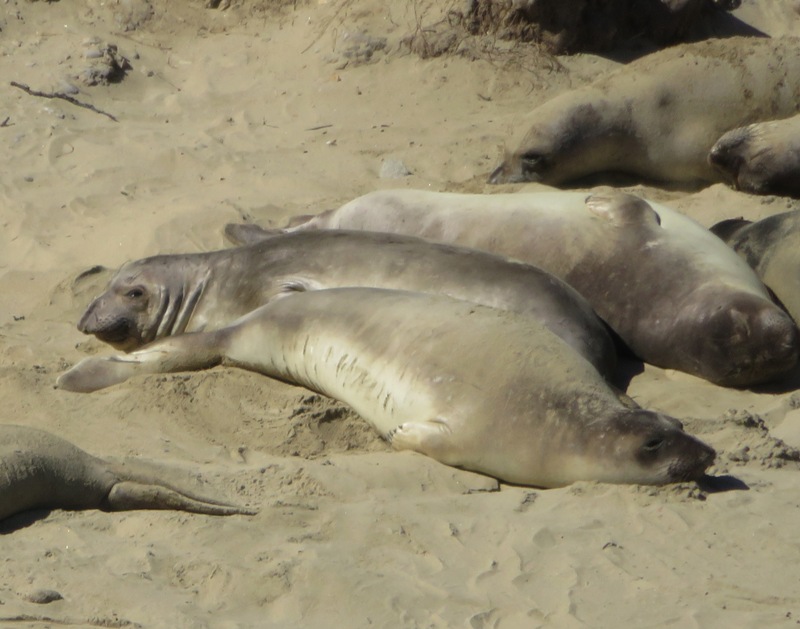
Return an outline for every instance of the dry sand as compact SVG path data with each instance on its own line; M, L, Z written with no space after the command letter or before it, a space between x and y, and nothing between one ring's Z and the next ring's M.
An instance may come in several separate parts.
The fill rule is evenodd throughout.
M730 477L729 491L709 492L691 484L657 489L584 483L548 492L502 485L413 454L393 453L357 416L305 390L232 369L138 379L89 396L54 390L57 373L86 355L110 350L74 328L82 309L109 277L105 272L74 282L80 272L96 264L112 267L145 255L221 248L223 224L244 218L277 225L292 214L320 211L377 188L402 186L470 192L499 191L483 184L505 144L514 146L534 105L616 66L615 61L583 55L555 60L535 53L491 54L475 60L454 56L423 61L398 47L400 39L434 17L443 3L324 0L317 2L237 2L227 10L205 9L199 1L81 0L50 3L6 0L0 19L0 139L0 295L0 395L4 421L47 428L97 455L164 461L211 493L260 508L259 516L222 518L167 512L54 512L7 521L1 535L0 626L207 627L758 627L795 626L800 618L799 459L800 399L792 384L756 392L723 389L691 377L650 367L632 377L628 391L641 405L679 417L720 452L713 474ZM784 199L749 197L717 184L699 192L633 187L708 224L732 216L761 217L799 205ZM745 1L735 15L768 34L800 33L791 1ZM69 77L103 65L84 54L97 46L112 43L133 67L119 84L89 86ZM44 92L80 87L74 97L116 117L119 122L64 101L32 96L8 84L13 80ZM401 179L379 178L383 160L401 160L412 174ZM30 602L41 589L64 596L48 604Z

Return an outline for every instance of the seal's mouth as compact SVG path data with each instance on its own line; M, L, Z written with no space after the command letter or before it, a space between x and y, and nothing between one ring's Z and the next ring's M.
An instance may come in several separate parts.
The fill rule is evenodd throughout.
M122 319L98 329L92 330L82 330L87 334L92 334L101 341L114 346L119 346L129 344L133 339L134 341L130 323L129 321Z

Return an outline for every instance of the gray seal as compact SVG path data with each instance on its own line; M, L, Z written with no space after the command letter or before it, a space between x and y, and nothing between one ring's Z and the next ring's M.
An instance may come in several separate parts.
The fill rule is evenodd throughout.
M86 358L59 377L56 385L65 390L88 392L118 383L138 374L201 369L220 364L236 366L307 387L351 406L397 449L418 451L446 464L480 472L508 482L544 487L562 486L579 480L625 483L659 484L700 478L715 456L712 448L684 432L678 420L639 408L616 392L583 357L530 316L474 304L440 295L369 288L342 288L299 293L269 303L222 330L168 337L129 354Z
M600 316L640 359L661 367L677 369L726 386L747 386L775 379L790 370L798 360L798 330L792 319L771 301L769 294L751 268L710 232L692 220L667 207L616 191L589 195L579 192L555 192L479 195L444 193L415 190L385 190L364 195L337 209L328 211L286 230L297 231L320 229L356 229L403 233L494 252L534 264L561 278L581 293Z
M755 222L737 219L723 221L711 227L711 231L719 236L751 266L764 283L773 293L777 301L783 306L796 322L800 321L800 211L791 211L774 215Z
M39 508L90 509L97 508L112 511L139 509L167 509L214 515L254 514L255 511L197 495L163 483L145 473L138 473L131 469L132 463L113 463L104 461L89 454L71 443L48 432L30 427L11 425L0 425L0 520L24 511Z
M491 184L536 181L556 186L598 173L620 172L651 180L674 182L722 182L722 175L706 160L712 145L727 131L750 123L795 115L800 97L800 39L788 37L774 38L734 37L673 46L643 57L588 85L559 95L535 109L530 116L532 124L519 145L489 177Z
M220 328L273 299L296 292L346 286L362 286L439 293L485 305L532 314L595 365L608 378L614 371L617 353L609 333L585 299L563 281L536 267L467 248L432 243L408 236L354 231L320 231L262 237L250 246L204 253L156 256L127 263L114 276L106 290L89 305L78 325L78 329L127 352L154 340L179 333Z
M789 118L755 123L728 131L712 147L708 157L709 161L736 189L753 194L777 194L800 198L800 114Z

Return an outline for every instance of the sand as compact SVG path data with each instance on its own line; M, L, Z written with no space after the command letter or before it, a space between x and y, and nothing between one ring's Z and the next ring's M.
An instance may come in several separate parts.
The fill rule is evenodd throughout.
M4 422L47 428L99 456L161 462L211 494L260 509L257 516L214 517L170 512L41 511L0 524L3 566L0 582L0 626L20 627L500 627L794 627L800 618L800 544L797 540L800 425L798 378L753 392L724 389L684 374L654 368L634 369L627 392L643 406L676 416L720 452L712 472L725 492L689 484L658 488L582 483L556 491L507 486L411 453L394 453L352 412L307 391L233 369L140 378L88 396L53 389L56 376L80 358L110 350L74 327L84 307L108 280L109 270L75 279L95 264L109 268L152 254L210 250L224 246L222 225L244 219L278 226L291 214L319 212L377 188L407 187L474 192L519 191L527 186L488 187L484 182L506 146L514 146L534 105L617 66L611 59L586 55L555 58L494 44L477 59L455 56L421 60L398 45L403 37L440 15L445 3L324 0L308 2L236 2L225 10L204 8L200 1L85 0L48 3L6 0L0 20L0 140L0 395ZM700 191L627 187L674 206L706 225L735 215L758 218L799 206L783 198L747 196L716 184ZM767 34L800 33L800 22L789 1L745 2L734 16ZM71 96L97 110L25 93L10 80L42 92L78 89ZM111 60L123 66L131 66L121 82L103 86ZM44 590L55 590L63 598L39 604Z

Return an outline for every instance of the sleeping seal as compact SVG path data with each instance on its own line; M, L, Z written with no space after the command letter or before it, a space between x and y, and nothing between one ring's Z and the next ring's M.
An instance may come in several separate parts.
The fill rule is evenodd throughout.
M648 179L673 182L722 181L720 173L708 163L707 156L713 144L728 130L754 122L785 117L796 114L800 100L800 39L788 37L774 38L734 37L673 46L643 57L588 85L562 94L536 108L531 115L533 123L518 147L489 177L491 183L534 181L557 185L596 173L621 172Z
M712 147L708 157L709 161L736 189L755 194L776 194L796 197L800 196L800 114L789 118L755 123L728 131Z
M132 467L136 462L110 463L90 455L69 442L43 430L13 425L0 425L0 520L30 509L43 508L83 509L96 508L113 511L140 509L168 509L215 515L254 514L252 510L197 496L159 481L149 473L136 473Z
M294 292L346 286L380 287L439 293L490 306L533 314L609 377L616 365L616 350L608 332L587 302L571 287L543 270L484 252L429 242L408 236L364 232L322 231L273 236L250 246L206 253L156 256L128 263L121 268L104 292L90 303L77 328L127 352L148 342L178 333L219 328L277 297Z
M677 420L624 403L597 371L568 345L528 315L490 308L439 295L369 288L342 288L300 293L268 303L228 327L210 332L185 334L160 340L130 354L87 358L59 377L56 385L67 390L88 392L120 382L137 374L207 368L220 363L244 368L307 387L349 405L399 449L411 449L448 464L491 475L507 482L546 487L562 486L578 480L656 484L699 478L715 457L712 448L684 432Z
M340 228L403 233L495 252L542 267L576 288L636 355L654 365L681 370L727 386L746 386L774 379L794 367L798 356L798 331L792 319L772 302L767 291L749 266L702 226L669 208L623 193L591 194L576 192L554 192L487 195L452 194L413 190L376 191L287 229L291 231Z
M800 211L791 211L768 217L754 223L741 219L734 219L723 221L711 227L711 231L721 238L747 262L793 318L796 322L800 321Z

